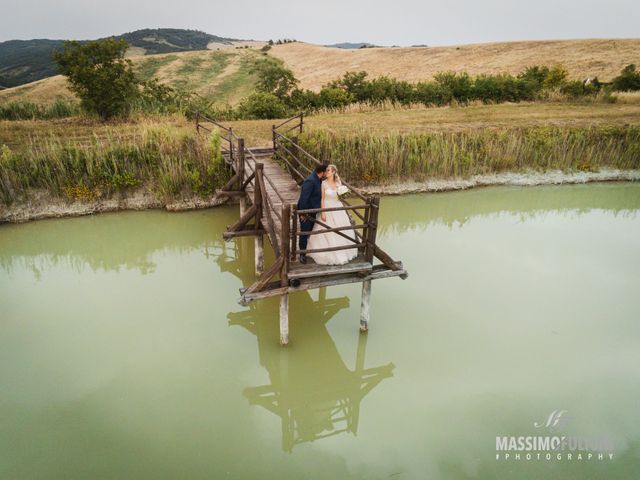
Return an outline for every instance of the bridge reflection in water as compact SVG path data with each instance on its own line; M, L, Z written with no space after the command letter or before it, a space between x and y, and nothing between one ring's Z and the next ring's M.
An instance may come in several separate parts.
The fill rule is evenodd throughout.
M260 363L268 372L269 384L244 388L243 394L251 405L258 405L280 417L282 432L282 449L291 453L296 445L344 433L357 434L362 399L385 379L393 376L394 363L371 368L364 366L368 335L354 331L354 339L357 343L354 368L350 368L340 354L327 328L327 323L341 310L350 307L349 297L327 298L327 288L320 288L317 302L306 290L292 295L290 308L292 312L291 328L296 331L296 343L283 350L278 344L279 330L276 314L278 307L277 301L253 302L248 309L228 314L229 325L242 327L256 337ZM248 242L241 241L224 245L209 251L223 270L244 279L253 275L253 265L248 265L242 251L254 246Z

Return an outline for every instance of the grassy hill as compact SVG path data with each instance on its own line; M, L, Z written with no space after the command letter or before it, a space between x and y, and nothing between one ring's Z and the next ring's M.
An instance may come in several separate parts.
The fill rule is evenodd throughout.
M218 50L211 50L139 56L131 57L134 67L140 78L145 79L158 78L161 82L181 90L194 91L220 105L235 104L253 91L256 79L250 70L261 56L257 50L252 48L222 48ZM23 100L43 104L51 103L57 97L72 99L74 95L69 91L65 77L58 75L17 87L0 90L0 102L6 101Z
M15 40L0 42L0 86L9 87L17 86L55 75L57 71L56 66L51 57L52 50L62 48L63 40L33 39L35 40ZM119 35L114 38L124 38L131 46L130 55L153 54L202 50L227 46L233 46L241 40L225 38L194 30L170 29L144 29Z
M324 84L349 71L365 70L373 77L384 75L414 82L431 78L436 73L442 71L465 71L471 74L494 73L519 73L528 66L539 64L553 65L562 64L567 68L572 78L582 79L588 76L597 76L605 82L617 75L624 66L630 63L640 64L640 39L613 40L579 40L511 42L440 47L374 48L356 49L332 48L302 43L291 43L273 46L268 54L282 60L300 80L302 87L317 90ZM131 57L140 76L145 79L154 77L167 84L180 89L193 90L219 104L235 104L254 89L255 79L250 72L260 54L256 48L235 48L249 43L253 46L261 46L260 42L231 42L225 43L216 42L208 44L210 50L137 56ZM62 76L55 76L32 83L0 91L0 102L11 100L27 100L39 103L50 103L57 96L72 97ZM192 43L191 47L203 44Z
M293 43L274 46L269 53L283 60L301 82L301 86L318 91L322 85L350 71L366 70L372 78L384 75L412 82L429 79L437 72L446 71L467 72L474 75L484 73L491 74L506 73L517 74L528 66L543 64L547 65L562 64L567 68L571 77L575 79L582 79L588 76L596 76L603 81L609 80L618 74L623 67L631 63L640 64L640 39L605 39L597 40L522 41L440 47L376 48L355 49L331 48L302 43Z

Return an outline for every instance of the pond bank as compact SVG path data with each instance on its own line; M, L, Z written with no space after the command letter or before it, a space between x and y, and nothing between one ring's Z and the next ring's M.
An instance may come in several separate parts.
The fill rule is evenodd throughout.
M21 223L39 219L69 217L128 210L164 209L170 211L183 211L214 207L224 203L224 199L216 199L212 196L204 197L194 196L169 202L161 201L153 194L147 190L139 189L127 195L123 194L117 198L80 201L71 201L63 198L53 197L44 191L39 191L32 194L29 201L8 206L0 205L0 223ZM466 179L436 179L423 182L407 181L384 185L374 185L360 188L368 194L395 195L426 192L440 192L467 189L486 186L524 186L574 184L593 182L620 181L640 181L640 170L603 169L598 172L565 172L559 171L518 173L509 172L486 175L476 175Z
M413 182L409 181L383 185L374 185L361 188L364 192L371 194L392 195L429 192L436 192L458 190L487 186L530 186L545 185L578 184L593 182L620 181L640 181L640 170L601 169L597 172L564 172L559 170L544 172L510 172L482 175L475 175L467 179L458 178L448 179L437 179L420 182Z
M188 198L166 202L159 200L153 193L143 190L137 190L129 194L123 194L116 198L89 200L84 201L80 200L72 201L64 198L54 197L43 191L37 192L25 203L16 203L10 206L0 205L0 223L20 223L42 219L81 216L90 214L129 210L164 209L170 211L183 211L214 207L223 203L225 199L217 199L212 196L206 197L193 196Z

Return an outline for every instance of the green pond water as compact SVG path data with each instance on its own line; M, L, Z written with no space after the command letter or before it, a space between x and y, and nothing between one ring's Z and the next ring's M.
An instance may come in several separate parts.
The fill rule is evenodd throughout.
M253 240L245 238L225 244L220 238L224 228L238 217L238 206L175 214L158 211L131 212L0 226L0 479L195 479L240 478L278 479L638 478L640 464L640 183L524 188L491 188L460 192L383 198L379 242L384 249L403 262L410 273L408 280L388 279L373 282L370 331L366 336L358 333L360 285L354 284L290 296L290 346L278 345L278 299L263 300L247 308L237 305L238 289L253 280ZM496 436L549 435L553 428L564 434L608 437L613 447L614 459L496 459ZM564 411L561 425L539 426L554 411Z

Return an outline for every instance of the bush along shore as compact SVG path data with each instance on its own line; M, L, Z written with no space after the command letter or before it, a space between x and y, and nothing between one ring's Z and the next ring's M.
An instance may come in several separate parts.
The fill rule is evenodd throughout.
M116 135L81 143L70 141L64 142L55 137L31 143L16 153L4 144L0 152L0 221L18 221L51 216L61 216L127 208L166 207L170 209L194 208L214 205L215 189L226 182L231 174L222 160L219 135L216 131L209 137L173 132L165 127L145 128L134 135Z

